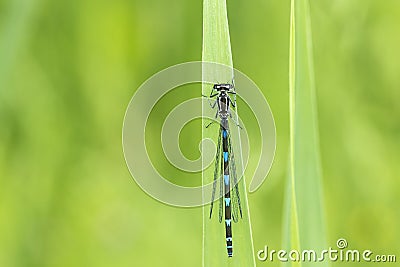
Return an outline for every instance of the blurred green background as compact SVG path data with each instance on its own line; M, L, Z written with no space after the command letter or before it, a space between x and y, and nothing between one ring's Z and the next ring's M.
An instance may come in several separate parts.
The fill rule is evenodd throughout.
M1 0L0 5L0 266L201 266L202 213L200 208L183 209L163 205L143 193L130 176L123 157L121 141L122 123L126 106L137 87L154 73L176 63L201 59L202 29L202 1L121 1L65 1ZM399 205L400 195L400 77L400 2L396 0L311 1L315 67L325 207L329 245L334 247L338 237L346 238L351 248L370 249L375 253L400 255ZM267 246L276 249L281 249L283 194L287 167L289 134L288 91L289 15L291 1L227 1L234 65L253 79L263 91L274 113L277 130L277 149L275 161L269 176L260 190L249 196L255 251ZM193 136L200 138L200 124L182 132L181 141L189 158L198 154L190 155ZM178 91L173 99L183 99L200 95L200 86L189 94ZM187 181L199 181L200 175L187 176ZM333 266L356 266L354 263L334 263ZM275 263L257 262L261 266L279 266ZM160 138L156 130L152 138Z

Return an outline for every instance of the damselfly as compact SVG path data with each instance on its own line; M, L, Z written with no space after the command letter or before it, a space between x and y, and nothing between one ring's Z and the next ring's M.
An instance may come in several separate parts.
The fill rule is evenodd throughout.
M217 151L215 159L215 164L213 186L212 196L210 210L210 218L211 220L218 178L220 178L219 187L220 185L219 210L219 221L221 224L223 217L225 222L226 242L228 257L232 257L233 252L232 226L231 222L237 222L240 216L242 219L242 210L241 206L236 168L233 147L232 149L231 134L228 119L233 117L229 106L236 107L235 98L231 99L230 95L236 95L235 89L233 84L225 83L227 84L214 84L211 92L208 97L215 100L215 102L209 104L213 109L217 104L217 112L215 117L220 119L220 123L218 139ZM205 127L208 128L213 122L212 122ZM236 122L235 124L240 127Z

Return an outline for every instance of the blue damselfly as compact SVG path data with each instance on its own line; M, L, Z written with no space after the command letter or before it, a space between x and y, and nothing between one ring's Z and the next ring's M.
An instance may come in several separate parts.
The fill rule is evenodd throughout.
M217 151L215 159L214 175L212 196L209 216L211 220L218 178L219 180L220 193L219 202L219 222L221 223L224 217L226 237L226 244L228 257L232 257L233 252L232 226L231 222L237 222L239 217L242 218L242 211L239 192L238 181L235 162L234 153L231 140L231 133L229 127L229 123L228 119L233 119L231 113L230 106L236 107L236 102L234 97L230 97L236 95L235 89L233 84L226 83L224 84L214 84L210 94L208 97L215 100L214 103L210 103L211 108L215 108L217 105L217 111L215 117L220 119L220 124L218 138ZM214 122L211 122L205 127L207 128ZM239 126L235 121L235 125Z

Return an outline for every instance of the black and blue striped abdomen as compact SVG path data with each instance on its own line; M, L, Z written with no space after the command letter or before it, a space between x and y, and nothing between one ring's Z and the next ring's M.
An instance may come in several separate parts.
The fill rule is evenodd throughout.
M230 185L229 161L230 156L228 146L228 131L227 127L222 129L222 133L223 163L224 190L225 218L226 240L228 256L232 257L233 252L232 237L232 230L231 225L232 219L231 208Z

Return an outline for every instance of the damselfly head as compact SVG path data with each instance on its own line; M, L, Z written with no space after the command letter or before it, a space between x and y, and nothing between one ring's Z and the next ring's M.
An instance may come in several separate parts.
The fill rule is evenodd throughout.
M233 89L233 85L228 83L223 83L225 84L214 84L213 88L218 91L228 91L232 89Z

